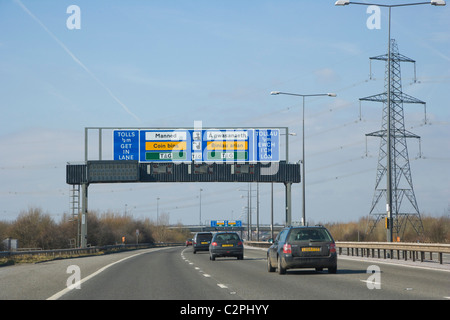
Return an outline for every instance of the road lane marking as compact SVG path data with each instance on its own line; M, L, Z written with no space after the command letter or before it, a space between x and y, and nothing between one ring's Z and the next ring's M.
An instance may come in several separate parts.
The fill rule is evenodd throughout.
M367 280L360 280L361 282L368 283L374 285L381 285L381 283L375 281Z
M60 298L64 295L73 290L72 288L82 284L83 283L92 278L114 265L129 259L140 255L148 253L150 251L146 251L130 256L126 257L110 264L105 266L93 273L79 281L71 286L71 288L68 287L62 290L48 298L46 299L49 300L56 300ZM165 248L158 248L158 249L152 251L150 252L158 251Z
M185 258L184 253L187 250L185 249L184 249L181 254L181 257L187 262L189 262L189 264L194 265L195 270L196 270L205 277L213 279L215 281L217 281L217 279L216 279L209 274L207 274L197 266L196 266L187 259ZM220 283L216 283L218 287L222 288L223 289L228 289L230 295L237 295L237 292L235 291L231 291L231 290L228 286L228 285Z
M184 254L183 254L186 249L182 251L182 258L191 265L194 265L195 270L196 270L206 278L210 278L216 281L218 280L211 276L211 275L206 273L193 263L186 259L185 260ZM220 283L216 283L218 287L222 289L226 289L230 290L228 286L224 284ZM234 291L229 291L229 294L231 295L235 295L238 294Z

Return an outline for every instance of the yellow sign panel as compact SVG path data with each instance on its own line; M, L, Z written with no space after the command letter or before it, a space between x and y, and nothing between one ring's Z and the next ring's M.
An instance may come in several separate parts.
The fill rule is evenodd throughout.
M157 150L168 150L170 151L175 150L177 151L186 150L186 143L185 141L177 142L158 142L155 141L151 142L146 142L146 150L154 151Z
M209 141L211 142L207 142L207 149L210 150L247 150L248 148L248 142L246 141Z

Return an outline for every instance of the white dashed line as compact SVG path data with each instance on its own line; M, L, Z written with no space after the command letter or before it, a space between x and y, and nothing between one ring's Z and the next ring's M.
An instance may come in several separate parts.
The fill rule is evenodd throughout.
M208 278L212 278L211 275L204 273L205 272L198 267L196 265L195 267L194 263L185 258L185 257L182 253L181 257L184 258L182 259L191 265L194 265L194 268L196 270L205 277ZM217 283L217 286L221 288L222 289L229 289L227 285L221 283ZM229 293L230 295L234 295L237 293L234 291L230 291Z

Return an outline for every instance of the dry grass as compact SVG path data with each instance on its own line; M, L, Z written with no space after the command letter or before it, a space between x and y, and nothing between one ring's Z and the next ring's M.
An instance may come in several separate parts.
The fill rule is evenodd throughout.
M37 263L55 260L75 258L84 256L101 255L105 252L99 252L97 253L75 254L66 254L62 253L60 254L38 254L30 255L32 254L17 255L9 257L4 257L0 258L0 267L5 266L26 263Z
M400 241L405 242L443 243L450 243L450 216L435 217L427 216L422 216L422 221L424 229L424 234L419 236L409 222L407 224L404 232L400 237ZM367 227L368 223L367 218L361 218L358 222L340 223L332 223L324 224L330 231L336 241L370 241L385 242L387 237L385 227L383 221L380 221L370 235L367 232ZM397 235L393 235L396 241Z

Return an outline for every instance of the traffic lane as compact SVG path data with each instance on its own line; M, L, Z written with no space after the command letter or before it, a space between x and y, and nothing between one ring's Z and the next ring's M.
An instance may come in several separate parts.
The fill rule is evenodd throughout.
M373 262L363 262L338 258L338 274L328 274L326 270L322 272L317 272L313 269L296 269L288 270L285 276L267 272L265 251L246 248L244 252L245 258L241 261L231 258L218 259L210 262L208 253L198 253L194 255L187 249L184 255L193 261L195 265L207 272L218 282L225 285L238 296L247 299L368 299L444 299L450 295L449 288L448 272L419 269ZM378 270L370 266L379 266ZM373 273L373 269L380 272Z
M436 300L446 299L450 299L450 270L443 268L433 268L419 262L412 264L403 265L398 262L392 262L383 259L377 260L367 261L367 259L361 259L350 257L348 258L344 256L339 261L356 261L371 268L376 267L380 269L380 285L381 289L391 290L397 293L399 299L432 299Z
M43 300L67 288L67 282L69 277L74 275L70 272L71 268L76 267L80 272L81 277L85 277L95 272L105 266L142 251L138 250L136 251L129 251L112 254L89 256L67 259L58 259L45 262L30 264L21 264L10 266L0 268L0 300ZM159 248L154 248L145 250L162 250Z
M154 252L148 252L112 266L88 281L82 283L81 288L72 290L60 298L66 300L75 300L79 299L88 300L125 300L129 299L136 300L203 300L216 299L221 300L236 299L225 293L222 289L192 268L181 258L180 253L184 248L174 247Z
M245 248L244 253L244 260L238 260L234 258L218 258L214 261L209 261L209 253L198 253L195 255L189 250L185 250L185 256L192 260L194 264L209 274L217 282L227 286L231 292L235 292L235 295L247 299L279 300L332 299L339 299L341 290L346 290L349 284L345 279L336 280L336 275L331 275L327 273L317 272L313 269L302 269L288 270L287 274L283 276L273 273L268 273L266 265L266 253L263 251ZM349 299L360 299L359 295L350 296ZM358 270L354 272L365 273L365 270Z

